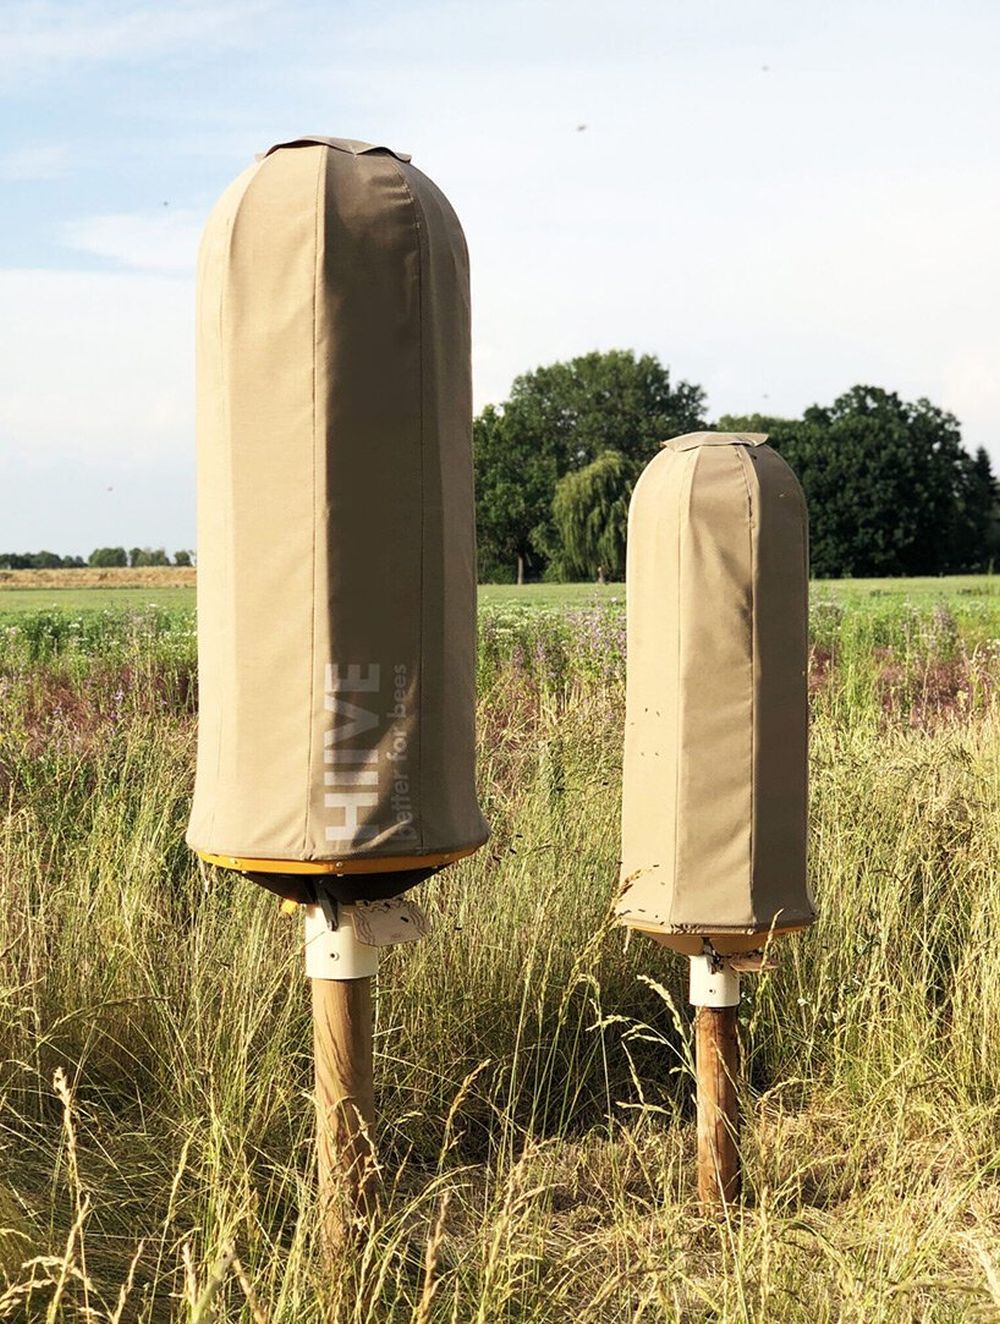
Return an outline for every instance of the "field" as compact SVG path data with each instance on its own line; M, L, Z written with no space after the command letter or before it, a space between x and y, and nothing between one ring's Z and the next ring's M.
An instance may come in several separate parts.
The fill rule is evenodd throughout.
M96 569L0 571L0 616L55 608L64 612L85 612L123 607L138 609L147 606L194 609L196 572L193 568L151 567L134 569ZM814 602L832 601L860 608L882 608L887 600L925 605L943 601L953 606L979 602L1000 610L1000 576L955 576L889 580L846 580L817 582L813 589ZM624 584L555 584L533 583L525 585L482 585L479 589L480 605L490 607L582 608L623 604Z
M309 1009L296 925L248 881L196 867L182 841L192 778L195 712L193 606L152 595L135 611L100 586L34 605L0 586L0 1000L0 1319L138 1321L341 1321L345 1324L617 1324L632 1321L947 1324L1000 1317L1000 595L989 579L815 586L812 613L812 883L822 918L810 932L781 942L777 970L743 982L745 1204L716 1227L693 1204L692 1076L684 962L607 925L616 873L624 656L621 586L505 588L482 593L479 673L482 800L494 833L487 848L420 889L435 930L424 943L390 952L379 980L376 1045L384 1208L353 1261L330 1267L318 1254L312 1185Z
M81 610L120 606L136 608L153 602L162 606L194 606L195 569L188 567L148 567L131 569L109 568L92 568L37 570L0 570L0 612L36 610L59 605L62 610Z

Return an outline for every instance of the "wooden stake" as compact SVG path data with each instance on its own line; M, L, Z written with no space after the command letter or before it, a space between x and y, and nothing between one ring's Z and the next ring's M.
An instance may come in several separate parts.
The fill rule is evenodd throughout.
M377 1202L378 1178L373 1138L374 1124L372 979L368 977L351 979L311 979L312 991L317 1122L318 1186L324 1244L330 1252L346 1246Z
M737 1030L738 1006L715 1007L699 1006L696 1015L697 1131L698 1154L697 1161L699 1199L704 1209L717 1211L727 1203L738 1200L741 1187L739 1140L739 1111L737 1089L739 1062Z

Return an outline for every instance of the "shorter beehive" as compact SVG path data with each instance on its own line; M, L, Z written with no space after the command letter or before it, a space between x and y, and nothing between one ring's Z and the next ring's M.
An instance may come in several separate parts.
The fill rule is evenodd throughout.
M792 471L760 434L697 433L670 440L639 478L630 505L627 557L628 660L619 920L683 952L700 952L706 936L721 953L758 947L767 934L807 926L815 916L806 881L807 775L807 656L808 535L805 499Z

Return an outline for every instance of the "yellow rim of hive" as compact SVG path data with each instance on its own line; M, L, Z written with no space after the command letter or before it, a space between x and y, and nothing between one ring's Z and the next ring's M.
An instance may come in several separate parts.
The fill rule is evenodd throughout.
M454 850L420 855L385 857L364 857L325 861L296 861L240 857L197 851L196 855L209 864L243 872L307 875L340 874L368 874L440 867L472 854L479 847L470 846Z

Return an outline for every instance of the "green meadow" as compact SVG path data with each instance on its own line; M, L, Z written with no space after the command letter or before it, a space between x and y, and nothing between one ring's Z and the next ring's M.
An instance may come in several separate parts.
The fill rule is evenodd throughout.
M621 585L488 587L480 591L479 782L492 841L418 891L434 929L423 943L388 951L377 985L376 1059L383 1203L353 1255L331 1264L319 1248L312 1168L311 1033L298 923L247 880L196 865L182 842L194 769L196 691L193 596L69 589L30 603L19 589L0 593L0 1320L396 1324L598 1324L678 1322L954 1324L1000 1318L1000 601L994 578L969 579L816 583L812 597L811 881L821 917L812 930L779 942L777 969L746 981L742 1013L745 1200L717 1225L695 1205L691 1037L684 961L607 923L616 883L625 643Z
M116 609L140 610L152 606L182 610L194 608L196 590L192 587L161 587L155 584L150 586L118 587L53 588L0 586L0 615L53 610L70 613L74 612Z
M136 610L152 606L177 610L194 609L195 587L158 586L156 571L144 570L142 584L86 587L37 587L30 571L23 575L23 584L9 579L0 585L0 615L51 610L75 612L125 608ZM925 604L942 601L954 604L969 601L1000 600L1000 576L972 575L883 580L816 580L812 587L813 598L849 602L855 606L880 606L888 600ZM549 608L575 608L624 603L624 584L594 584L529 583L521 586L500 584L480 585L478 593L481 606L539 606ZM71 571L61 581L71 582Z

